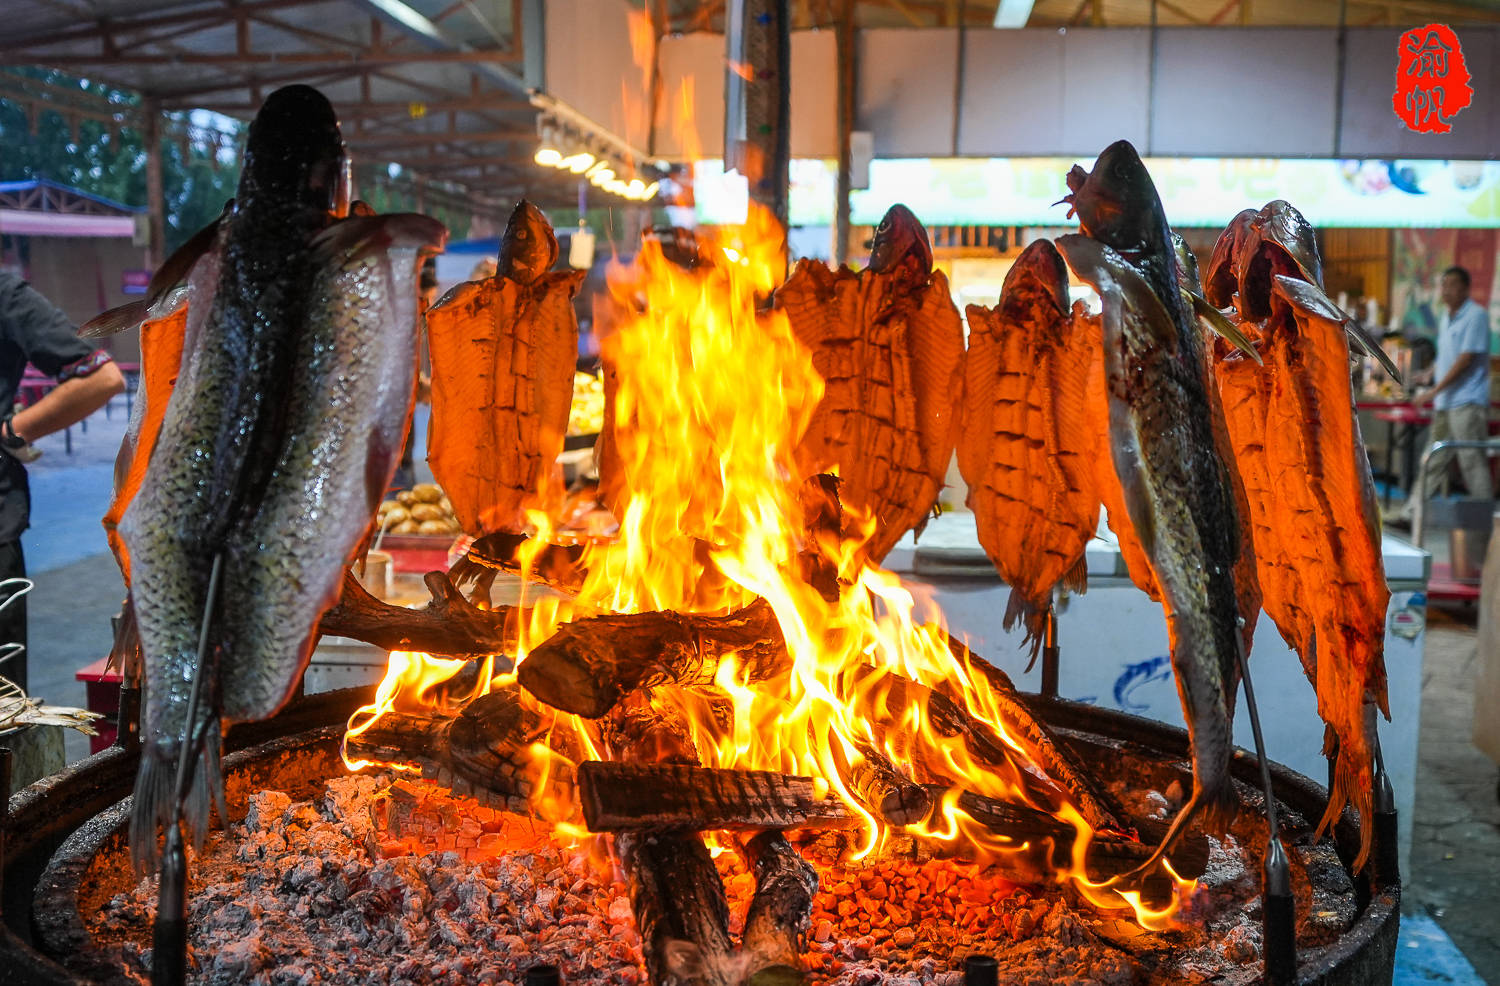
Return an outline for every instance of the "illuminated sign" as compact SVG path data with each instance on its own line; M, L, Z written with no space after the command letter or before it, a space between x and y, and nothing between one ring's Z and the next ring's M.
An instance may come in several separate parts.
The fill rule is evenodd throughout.
M1238 212L1280 198L1292 202L1314 225L1340 227L1422 227L1455 228L1500 226L1500 162L1409 160L1146 158L1170 221L1176 226L1223 227ZM1067 226L1067 206L1056 203L1069 192L1063 178L1074 163L1092 168L1092 159L1046 158L976 159L879 159L870 163L870 188L851 194L851 219L856 225L875 225L891 204L904 203L927 225ZM794 160L789 214L793 226L832 225L837 170L830 160ZM698 223L734 223L744 219L743 179L723 173L719 160L698 161L694 174Z

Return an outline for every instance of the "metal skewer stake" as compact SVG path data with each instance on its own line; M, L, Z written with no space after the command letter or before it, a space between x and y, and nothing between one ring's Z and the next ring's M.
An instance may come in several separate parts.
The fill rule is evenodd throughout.
M206 680L205 668L209 659L209 633L211 620L217 605L223 558L222 553L216 553L212 562L188 704L186 722L177 764L171 816L165 835L164 854L160 873L157 912L153 928L152 986L182 986L186 980L186 928L187 865L181 813L191 782L191 766L206 737L206 729L195 724Z
M1378 734L1378 721L1371 725L1370 733L1373 739L1375 767L1374 788L1374 817L1375 875L1380 885L1391 886L1399 883L1400 877L1398 830L1398 817L1392 785L1386 770ZM1367 705L1365 711L1372 719L1376 719L1373 705Z
M1247 712L1250 719L1260 769L1268 828L1268 838L1263 867L1262 896L1263 950L1266 982L1272 986L1290 986L1296 982L1297 969L1294 898L1292 894L1289 862L1279 835L1279 822L1269 765L1242 637L1237 637L1237 659L1244 688Z
M1059 689L1059 663L1060 653L1057 630L1056 604L1055 600L1047 609L1045 617L1041 661L1042 665L1041 686L1041 695L1051 698L1057 697Z

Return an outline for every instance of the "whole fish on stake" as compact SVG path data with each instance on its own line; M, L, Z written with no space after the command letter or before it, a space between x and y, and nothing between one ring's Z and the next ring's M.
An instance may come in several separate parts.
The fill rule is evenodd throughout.
M775 305L785 312L799 341L808 348L826 390L798 450L798 460L807 476L837 470L840 498L850 520L843 536L852 538L862 518L873 519L876 528L863 548L866 557L876 563L912 528L920 529L936 504L955 445L964 346L962 324L943 273L935 270L926 231L908 208L897 204L888 211L875 233L869 269L857 273L845 267L834 272L819 261L802 260L775 294Z
M1097 462L1105 453L1100 417L1090 412L1091 373L1102 374L1098 324L1073 308L1068 296L1067 267L1050 240L1038 240L1023 250L1006 277L997 307L968 306L969 334L957 451L959 467L969 488L968 504L974 513L980 543L1011 590L1004 621L1007 630L1021 620L1034 654L1041 641L1053 590L1059 583L1079 593L1085 589L1084 547L1096 533L1100 504Z
M456 286L426 312L432 369L432 416L428 437L429 461L436 481L443 487L464 530L476 535L524 528L524 509L560 501L563 492L557 458L564 448L577 356L578 327L572 301L586 273L581 271L550 272L560 252L550 224L540 210L523 199L512 213L503 236L496 276Z
M1384 623L1390 594L1384 574L1375 490L1356 415L1349 368L1349 319L1324 295L1316 278L1321 269L1311 229L1293 207L1277 200L1259 212L1241 212L1220 237L1210 269L1215 299L1260 316L1243 324L1257 335L1263 366L1223 349L1215 353L1215 368L1228 413L1229 429L1247 486L1266 611L1301 660L1318 695L1318 711L1330 728L1328 754L1337 753L1333 789L1321 829L1334 823L1346 804L1353 804L1363 820L1357 868L1368 858L1371 837L1373 728L1371 704L1389 716L1383 658Z
M1149 174L1131 144L1122 140L1103 151L1091 173L1076 166L1068 176L1069 201L1086 235L1061 236L1056 245L1073 271L1096 288L1101 298L1105 378L1111 452L1126 510L1166 612L1172 661L1192 745L1195 790L1162 843L1167 852L1193 819L1201 814L1208 830L1222 833L1233 818L1236 801L1229 773L1239 652L1247 646L1249 623L1259 608L1258 593L1240 582L1254 579L1253 562L1242 561L1242 545L1250 538L1236 508L1238 479L1224 457L1230 443L1216 414L1203 328L1187 291L1164 211Z
M131 590L144 658L143 747L131 822L131 851L139 867L155 862L157 826L171 819L175 768L185 735L204 737L182 815L200 837L207 823L209 796L220 796L219 723L269 717L289 698L315 644L318 618L338 597L343 575L399 460L415 384L416 278L422 254L439 249L446 235L440 223L419 215L337 218L347 210L343 145L332 106L313 88L290 85L270 95L251 125L234 208L165 264L151 290L157 297L185 277L189 285L183 362L144 475L118 526L131 562ZM208 623L205 699L192 723L187 717L213 558L223 557L223 589ZM131 316L119 311L98 321L106 326Z

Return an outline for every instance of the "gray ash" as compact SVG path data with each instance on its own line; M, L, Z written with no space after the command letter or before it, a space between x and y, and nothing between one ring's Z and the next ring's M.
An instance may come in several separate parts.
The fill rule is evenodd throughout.
M190 979L194 984L415 984L456 982L516 986L533 963L556 963L569 983L636 984L647 980L630 902L601 842L564 846L543 823L493 810L424 782L358 775L336 777L312 800L300 801L276 789L249 794L244 820L214 834L190 866ZM1148 933L1122 915L1100 915L1066 889L1019 886L980 866L921 854L841 864L825 838L801 847L821 873L803 957L813 983L842 986L960 984L963 957L978 951L998 958L1002 982L1026 986L1143 986L1182 982L1249 983L1260 976L1259 887L1241 841L1213 842L1209 866L1179 928ZM96 941L113 941L127 981L148 982L155 881L147 880L104 901L89 920ZM739 934L754 886L735 852L717 856L730 904L732 933Z

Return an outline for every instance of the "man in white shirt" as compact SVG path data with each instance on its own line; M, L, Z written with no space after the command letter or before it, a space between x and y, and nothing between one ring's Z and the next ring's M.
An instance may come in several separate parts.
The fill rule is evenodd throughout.
M1469 297L1471 279L1467 270L1454 265L1444 272L1441 283L1441 308L1435 364L1430 378L1437 381L1430 388L1417 391L1411 400L1418 406L1431 402L1434 408L1431 432L1432 440L1487 440L1490 397L1489 363L1490 335L1486 310ZM1456 449L1460 469L1470 497L1489 500L1493 495L1489 461L1481 449ZM1455 450L1441 450L1432 455L1424 487L1427 497L1435 495L1445 486L1447 469ZM1409 497L1407 514L1414 502Z

